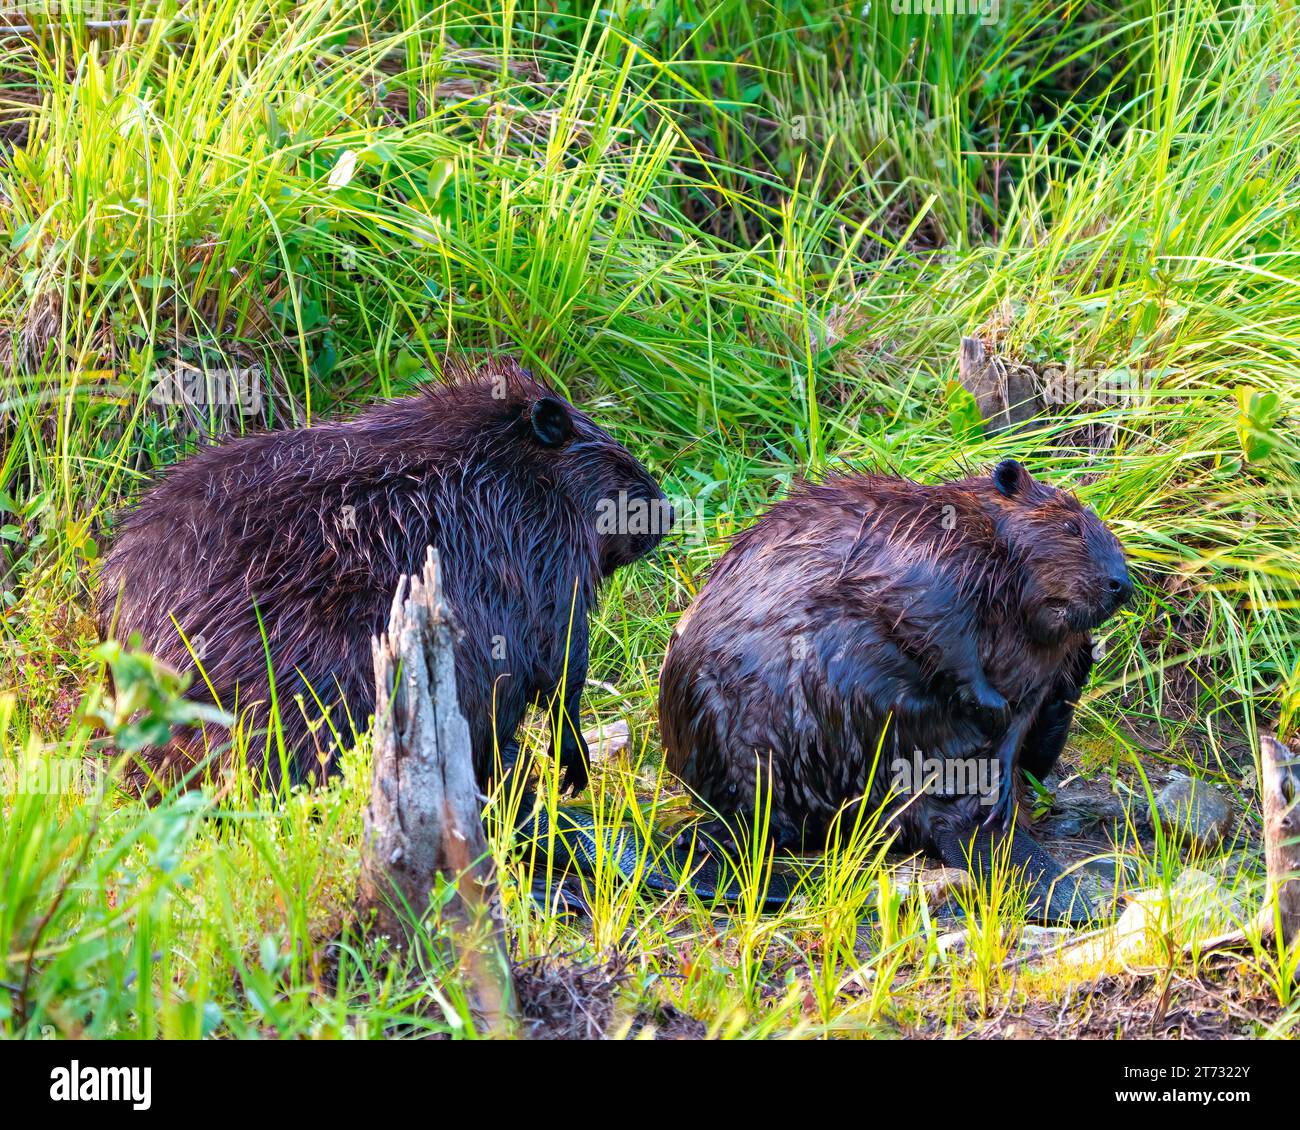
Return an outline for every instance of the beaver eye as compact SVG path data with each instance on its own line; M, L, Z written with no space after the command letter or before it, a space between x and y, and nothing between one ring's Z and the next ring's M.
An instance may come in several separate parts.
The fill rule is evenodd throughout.
M1079 523L1074 520L1067 520L1064 524L1064 531L1071 536L1078 537L1082 536L1082 529Z

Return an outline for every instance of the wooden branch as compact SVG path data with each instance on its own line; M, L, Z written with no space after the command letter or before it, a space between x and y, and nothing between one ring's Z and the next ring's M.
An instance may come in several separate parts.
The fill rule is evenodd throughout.
M1289 947L1300 937L1300 752L1277 737L1260 734L1261 785L1264 822L1265 855L1268 879L1268 896L1264 910L1266 916L1276 922L1281 931L1281 938Z
M1263 905L1248 925L1205 940L1194 940L1185 944L1183 952L1200 951L1203 955L1223 950L1234 950L1250 945L1252 937L1269 938L1280 927L1286 946L1295 945L1300 933L1300 754L1276 736L1260 734L1260 759L1267 883Z
M503 1031L514 1017L514 1000L492 861L484 835L468 725L457 705L453 643L458 632L452 611L444 602L437 553L430 547L421 577L402 578L394 597L386 635L372 642L376 687L372 791L365 815L359 910L374 917L376 927L396 939L410 939L428 915L432 893L443 883L455 884L455 894L440 909L439 923L446 931L461 966L471 1007L489 1031Z
M146 28L156 22L156 18L140 18L141 19L86 20L81 24L89 31L112 31L133 28ZM78 25L51 23L38 27L26 24L8 24L0 23L0 39L6 34L22 36L34 36L45 30L70 30Z

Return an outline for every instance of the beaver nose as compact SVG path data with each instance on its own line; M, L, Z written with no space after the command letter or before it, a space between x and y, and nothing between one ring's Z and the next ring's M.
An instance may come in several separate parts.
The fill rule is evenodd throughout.
M1134 588L1131 580L1126 573L1109 577L1105 584L1106 591L1114 607L1118 607L1124 604L1133 596Z

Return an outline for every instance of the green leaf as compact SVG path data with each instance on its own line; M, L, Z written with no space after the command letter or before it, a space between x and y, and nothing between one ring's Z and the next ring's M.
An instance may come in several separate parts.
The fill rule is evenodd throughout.
M1238 439L1247 462L1259 462L1269 457L1277 442L1277 437L1273 429L1281 410L1281 403L1278 394L1273 392L1262 393L1249 386L1241 386L1236 389L1237 414L1236 429Z
M946 384L947 415L954 437L964 441L972 441L981 437L983 433L984 422L975 398L959 381L951 379Z
M381 166L398 162L397 152L385 142L381 140L370 144L360 153L359 158L365 164Z
M264 971L269 975L274 976L278 969L280 962L280 951L278 943L270 935L262 937L259 948L259 961Z
M408 379L414 376L422 369L423 365L419 358L408 350L404 350L395 358L394 369L398 376L404 379Z
M312 373L318 379L325 379L333 373L337 362L337 353L334 343L332 334L326 333L323 337L320 348L312 362Z

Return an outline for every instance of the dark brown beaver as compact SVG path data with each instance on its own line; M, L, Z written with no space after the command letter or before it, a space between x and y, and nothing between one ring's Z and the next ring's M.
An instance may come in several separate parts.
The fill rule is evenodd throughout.
M1016 763L1042 778L1058 757L1093 660L1089 630L1102 624L1133 592L1122 550L1114 535L1075 498L1032 478L1015 460L1005 460L988 476L930 485L874 474L844 476L798 489L737 538L675 630L662 667L659 714L667 765L734 826L754 811L757 773L771 771L771 832L783 844L824 840L838 811L865 795L872 811L886 802L908 850L931 847L935 831L972 826L980 816L1003 828L1009 825ZM961 764L986 771L966 778L993 782L982 794L958 787L943 795L899 782L900 766L911 770L923 759L946 769Z
M569 785L579 789L586 781L586 750L576 723L588 662L588 615L603 579L653 549L672 519L658 485L623 446L511 361L496 360L472 370L455 365L418 395L377 405L353 420L237 438L200 451L169 470L126 516L101 572L98 612L101 630L125 641L138 632L144 647L180 670L195 670L194 652L202 662L190 692L265 730L274 693L293 781L330 768L336 744L367 723L374 699L370 639L384 628L398 578L419 570L429 544L439 548L446 591L463 631L456 655L459 698L471 727L476 771L485 780L530 704L538 700L552 712L554 741ZM181 768L229 744L227 732L209 726L206 733L184 733L149 757L152 770ZM278 742L272 734L249 742L249 754L279 780ZM657 519L629 529L610 515L631 511Z

